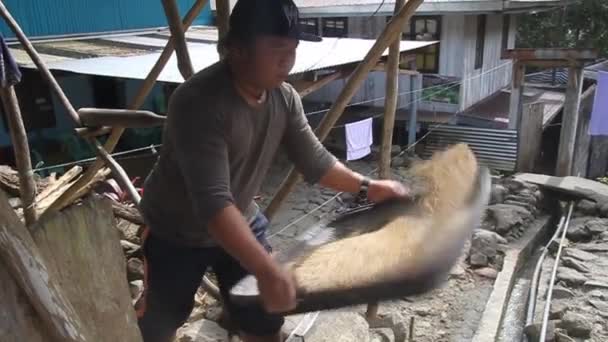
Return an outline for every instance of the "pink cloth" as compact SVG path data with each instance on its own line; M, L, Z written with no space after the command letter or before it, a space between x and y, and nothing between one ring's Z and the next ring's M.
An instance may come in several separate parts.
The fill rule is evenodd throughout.
M363 158L371 153L371 146L373 143L373 135L372 131L373 117L356 122L350 123L345 125L347 152L347 160L355 160Z

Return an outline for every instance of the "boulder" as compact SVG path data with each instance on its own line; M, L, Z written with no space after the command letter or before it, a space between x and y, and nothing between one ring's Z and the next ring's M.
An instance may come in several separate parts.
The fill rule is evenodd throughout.
M592 238L592 234L587 226L587 222L591 220L591 217L578 217L580 218L575 218L571 220L566 235L568 239L574 242L587 241Z
M140 280L144 279L144 267L143 263L140 259L134 258L132 258L128 260L127 265L127 277L129 281Z
M486 267L482 268L474 270L474 273L480 276L490 279L496 279L498 275L498 271L497 271L493 268L489 267Z
M598 237L599 240L604 241L608 241L608 231L601 233Z
M517 192L522 190L526 188L527 184L525 182L517 180L513 178L507 178L502 180L502 185L506 188L511 192Z
M344 341L370 341L369 325L366 320L358 313L342 311L327 311L320 314L315 324L307 334L306 338L306 342Z
M594 218L593 218L585 223L587 228L593 236L597 235L601 235L603 233L608 231L608 219Z
M552 297L555 299L568 299L574 297L574 292L567 288L560 286L556 286L553 288L553 292Z
M549 318L550 319L554 320L561 319L563 316L570 308L568 304L562 301L556 301L552 303L551 304Z
M608 202L605 202L598 205L598 211L600 216L605 218L608 217Z
M540 333L542 328L542 324L538 323L529 325L524 328L524 332L527 337L529 341L539 341L540 337ZM547 331L545 337L545 341L550 342L555 341L555 333L557 322L553 320L549 320L547 326Z
M557 272L557 279L563 282L569 286L576 286L583 285L587 281L586 277L577 271L573 269L565 267L558 267Z
M592 306L598 310L604 312L608 312L608 303L604 302L606 301L595 299L589 299L588 301L591 306Z
M561 329L556 329L555 338L557 339L554 341L559 342L576 342L574 339L569 336L568 336L566 331Z
M590 216L595 216L597 213L597 206L596 202L587 199L583 199L578 201L575 207L575 211L576 211L583 215Z
M608 252L608 243L604 242L591 242L593 243L577 244L577 248L581 250L586 252L597 253L604 253Z
M566 312L557 326L567 331L569 336L576 337L585 338L589 338L592 330L592 320L580 314L572 312Z
M565 248L563 252L563 256L565 257L569 257L582 261L589 261L593 260L597 258L598 257L592 254L575 248Z
M227 341L228 339L228 333L216 323L205 319L203 319L190 323L184 324L177 332L175 342L208 342Z
M570 257L563 257L561 261L564 266L571 268L579 272L584 273L589 273L590 271L589 267L583 262Z
M481 267L487 266L489 263L488 257L486 255L479 253L472 253L470 256L469 261L472 266Z
M137 257L141 256L141 250L140 246L137 245L126 240L121 240L120 243L123 249L124 255L128 258Z
M491 191L490 204L496 204L503 203L508 193L508 190L502 185L498 184L494 184L492 187Z
M489 260L493 259L499 251L504 251L508 241L497 233L481 229L474 231L473 237L471 240L470 255L478 254L486 256Z
M137 245L141 245L139 234L139 230L142 229L140 225L135 224L123 219L117 219L116 227L119 231L121 235L121 240L126 240Z
M493 229L491 229L502 235L507 234L510 230L528 222L534 218L530 211L525 208L516 205L508 204L496 204L494 205L488 206L486 213L486 220Z
M395 335L392 329L388 328L382 328L380 329L372 329L371 332L371 337L370 342L395 342Z

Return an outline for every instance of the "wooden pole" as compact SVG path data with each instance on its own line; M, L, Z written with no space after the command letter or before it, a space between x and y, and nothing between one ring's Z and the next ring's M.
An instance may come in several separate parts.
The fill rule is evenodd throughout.
M11 140L13 145L17 168L19 173L20 195L23 204L25 221L26 225L30 228L37 218L36 213L36 184L34 180L31 162L29 145L26 130L23 122L17 97L13 85L6 88L0 88L0 94L4 107L8 123Z
M401 34L400 33L390 46L389 50L389 54L386 66L386 86L385 109L383 124L383 130L381 150L379 170L380 178L389 179L391 176L391 157L394 126L398 99L399 83L399 70ZM403 7L404 0L397 0L395 4L395 14Z
M518 61L514 61L513 66L512 84L511 88L510 101L509 118L508 129L516 129L518 126L518 122L521 116L523 105L523 90L524 86L525 66L524 64Z
M572 175L572 170L574 158L574 154L576 143L576 135L578 126L582 87L583 83L583 68L580 66L573 66L569 68L568 76L569 75L563 112L562 126L559 145L556 173L557 177L563 177Z
M220 42L224 38L227 33L229 29L230 13L230 0L216 0L216 9L217 23L216 23L218 30L218 34Z
M395 39L400 33L405 24L424 0L409 0L393 18L389 22L364 59L356 68L344 87L342 91L320 124L316 132L321 142L325 139L335 124L354 95L358 90L385 50ZM295 170L292 168L275 196L264 213L270 218L274 216L282 203L295 186L299 178Z
M573 174L576 175L580 174L583 177L587 177L589 166L590 151L591 137L588 132L595 95L596 87L594 84L584 92L581 97L581 104L579 114L579 125L577 131L575 157L573 168Z
M49 341L80 342L91 341L88 337L88 332L82 330L84 326L75 312L74 308L66 297L56 278L56 274L52 268L47 267L39 250L28 230L23 227L7 200L4 193L0 191L0 243L0 261L5 264L26 296L49 333Z
M298 83L294 84L296 90L302 98L316 91L335 80L345 77L345 75L348 73L344 71L337 71L337 72L327 75L316 81Z
M533 172L539 157L542 137L543 125L544 103L534 103L525 106L523 113L520 120L518 131L519 130L517 171L522 172Z
M78 125L80 125L80 120L76 111L55 79L46 65L42 60L29 40L5 6L1 0L0 3L0 14L10 28L14 33L29 56L37 67L45 81L49 84L61 103L63 104L73 121Z
M178 68L184 79L189 79L194 73L194 71L188 50L184 27L179 12L176 1L174 0L162 0L163 7L169 24L171 35L174 39L174 44L178 62Z
M170 37L158 60L144 81L142 86L139 90L129 108L132 109L139 109L151 91L158 77L169 60L174 50L174 38ZM60 210L74 201L80 192L80 189L88 186L103 165L103 162L99 157L94 164L86 171L84 175L49 208L51 210ZM207 3L208 0L198 0L186 15L184 19L183 27L187 30ZM108 153L112 153L125 129L122 127L115 127L104 146L104 148Z

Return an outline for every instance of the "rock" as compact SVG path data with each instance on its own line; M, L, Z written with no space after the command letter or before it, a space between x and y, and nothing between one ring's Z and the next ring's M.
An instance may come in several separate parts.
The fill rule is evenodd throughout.
M513 228L528 222L533 219L533 216L529 210L519 206L506 204L495 204L488 207L486 211L486 220L494 227L494 231L502 235L507 233Z
M566 331L562 329L556 329L555 336L556 340L554 341L559 342L576 342L574 339L568 336Z
M136 299L140 296L144 289L144 285L142 280L136 280L129 283L129 288L131 293L131 297L132 299Z
M492 187L491 191L490 204L496 204L503 203L507 194L508 194L508 190L502 185L498 184L494 184Z
M184 324L177 332L175 342L207 342L228 341L228 335L226 331L220 327L217 323L203 319L190 323Z
M574 292L567 288L560 286L556 286L553 288L553 292L552 297L555 299L568 299L574 297Z
M577 271L570 268L564 267L558 267L557 272L557 279L563 282L569 286L574 286L583 285L587 281L586 277Z
M584 287L595 288L608 289L608 282L594 281L588 281L584 283Z
M571 219L567 234L566 235L568 239L574 242L585 241L592 239L592 233L588 228L586 224L592 218L588 217L581 217L579 218Z
M488 257L485 255L478 253L473 253L475 254L471 254L469 263L473 266L481 267L486 266L489 264Z
M594 307L600 311L607 312L608 312L608 303L607 303L604 301L595 299L591 299L587 301Z
M475 273L483 277L491 279L496 279L498 275L498 272L494 269L489 267L486 267L482 268L474 270L474 274Z
M597 258L598 257L590 253L574 248L565 248L563 252L563 256L565 257L569 257L582 261L589 261L593 260Z
M557 319L561 319L564 314L565 314L568 309L569 311L569 305L566 303L562 301L556 301L552 303L551 304L549 316L549 319L555 320Z
M582 199L577 202L575 209L576 211L588 216L593 216L597 214L597 206L596 202L586 199Z
M602 241L608 241L608 232L604 232L599 235L598 239Z
M129 281L140 280L144 279L144 267L143 263L140 259L134 258L132 258L128 260L127 265L127 277Z
M608 202L605 202L599 205L598 206L599 215L602 217L608 217Z
M577 248L583 251L590 252L599 252L603 253L608 252L608 243L599 243L594 243L577 244Z
M419 306L413 310L418 315L423 317L431 315L433 315L433 312L431 307L427 306L421 305L423 306Z
M572 312L566 312L558 325L561 328L566 330L570 336L584 338L589 338L592 330L591 320L580 314Z
M538 323L529 325L524 328L524 332L527 337L529 341L539 341L542 324ZM556 321L550 320L547 325L547 331L545 337L545 341L551 341L551 342L555 340L555 331L557 323Z
M123 219L118 219L116 226L119 231L120 231L122 240L126 240L137 245L141 245L139 234L138 235L141 226L135 224Z
M374 329L370 330L371 336L370 342L394 342L395 340L395 335L392 329L388 328L384 328L380 329Z
M470 248L470 264L476 266L485 266L497 256L498 251L502 251L506 248L507 240L501 236L494 232L492 232L487 230L479 229L474 232Z
M508 179L503 179L503 186L511 192L517 192L526 188L526 183L523 182L512 178L506 178Z
M126 240L121 240L120 242L124 253L127 258L138 257L140 256L141 252L140 246L137 245Z
M451 268L450 275L452 277L458 278L460 279L465 277L466 273L466 271L464 267L461 263L456 263L452 269Z
M192 311L188 319L188 322L194 322L205 318L206 309L204 307L200 306L195 306Z
M588 293L589 296L593 298L596 298L604 300L608 299L608 297L602 290L596 289L598 290L593 290Z
M564 266L569 267L577 271L584 273L589 273L590 271L588 267L582 262L570 257L563 257L561 261Z
M554 255L556 255L557 251L558 250L560 241L558 237L557 239L551 240L551 242L548 247L548 251ZM567 239L565 239L563 246L563 248L567 248L570 244L570 241Z
M369 325L361 315L353 312L339 311L327 311L320 314L315 324L308 333L305 340L309 342L334 341L370 341Z
M215 322L219 322L222 316L222 312L223 310L221 306L214 305L206 308L204 318Z
M512 199L508 199L503 202L505 204L517 206L524 208L530 212L530 213L534 213L536 211L536 207L532 204L526 202L518 201Z

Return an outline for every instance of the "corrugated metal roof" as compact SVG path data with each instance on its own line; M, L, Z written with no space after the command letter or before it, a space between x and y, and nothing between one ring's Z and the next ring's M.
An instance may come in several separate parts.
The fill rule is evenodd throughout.
M169 37L168 29L154 33L114 36L91 39L87 38L75 40L39 43L34 46L43 53L43 58L51 69L84 74L135 79L144 79L158 58ZM359 62L363 59L375 42L374 40L345 38L324 38L322 42L301 42L298 48L296 62L291 74L296 74ZM195 27L186 33L191 58L195 71L201 70L219 61L217 50L217 31L215 27ZM178 83L184 81L178 69L175 53L159 77L159 81ZM403 41L401 45L401 52L416 50L436 43L437 42ZM11 47L19 64L26 67L33 67L32 60L17 46ZM384 54L388 54L388 49Z

